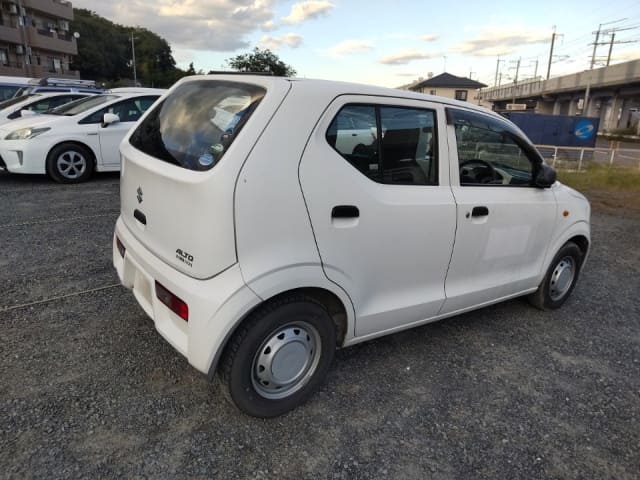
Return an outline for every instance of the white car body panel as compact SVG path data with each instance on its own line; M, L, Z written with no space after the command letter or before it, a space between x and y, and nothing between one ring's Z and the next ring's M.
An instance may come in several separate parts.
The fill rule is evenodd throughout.
M251 76L215 75L181 79L160 101L168 97L183 83L202 80L251 83L264 86L268 92L221 161L211 170L195 171L162 161L134 148L129 142L132 131L122 140L121 213L114 235L113 261L123 285L130 288L161 334L199 370L210 374L228 338L251 310L278 294L304 288L330 292L344 306L346 330L341 342L342 347L535 291L558 248L577 235L589 241L589 208L585 198L558 183L547 189L522 186L460 186L455 134L446 121L445 108L454 107L501 117L470 104L409 92L341 83ZM348 103L387 105L432 109L436 111L439 167L438 185L392 185L373 182L355 169L326 142L326 129L342 106ZM155 280L189 305L189 319L186 323L156 298ZM357 205L361 214L355 219L332 219L331 212L335 205ZM488 217L466 217L470 210L479 205L489 208ZM176 248L193 256L191 266L176 258ZM135 214L137 209L146 216L143 224ZM124 259L118 249L118 239L125 248Z
M25 117L13 120L0 126L0 154L9 172L24 174L46 174L46 160L49 153L56 145L67 142L75 142L83 145L90 149L96 160L95 171L116 171L120 169L119 152L118 147L122 138L136 122L119 122L111 124L103 128L100 123L83 124L77 123L95 112L126 99L148 96L148 93L128 94L117 94L118 98L92 108L73 116L64 116L44 114ZM19 140L6 140L8 134L26 127L50 128L50 130L31 139ZM155 95L160 95L165 90L155 90ZM22 151L22 162L18 153Z

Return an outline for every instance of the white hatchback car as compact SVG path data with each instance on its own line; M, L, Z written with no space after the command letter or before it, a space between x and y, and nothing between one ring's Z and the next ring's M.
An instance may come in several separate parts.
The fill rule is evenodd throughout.
M88 97L63 105L40 115L17 119L0 126L0 167L12 173L31 174L47 174L60 183L74 183L87 180L93 171L119 171L120 165L119 144L127 132L142 115L165 91L156 89L137 90L132 93L125 91Z
M189 77L180 81L148 112L122 142L121 210L113 241L113 262L123 285L130 288L144 311L152 318L159 333L197 368L211 377L218 371L229 397L243 412L262 417L276 416L300 404L322 383L336 349L525 294L540 309L558 308L572 292L590 245L590 206L583 195L555 181L555 174L520 130L501 116L468 103L403 91L334 82L253 76L218 75Z

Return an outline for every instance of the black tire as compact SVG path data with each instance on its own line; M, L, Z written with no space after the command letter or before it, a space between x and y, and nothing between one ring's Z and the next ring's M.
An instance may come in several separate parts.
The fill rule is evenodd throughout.
M94 167L94 160L93 155L90 150L80 145L72 143L62 143L53 148L48 154L46 163L49 176L58 183L78 183L86 181L92 174Z
M227 399L239 409L249 415L262 418L275 417L293 409L306 401L323 382L334 356L336 347L336 331L332 319L324 306L313 299L302 295L290 295L266 303L251 314L231 339L225 350L218 373Z
M534 306L542 310L550 310L559 308L567 299L571 294L577 282L582 264L583 256L582 252L578 246L572 242L567 242L558 252L551 263L544 278L537 291L527 297L530 303Z

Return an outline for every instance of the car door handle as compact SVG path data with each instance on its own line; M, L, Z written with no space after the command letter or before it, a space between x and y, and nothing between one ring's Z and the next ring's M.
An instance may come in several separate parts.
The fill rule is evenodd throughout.
M348 205L341 205L333 207L331 214L332 218L359 218L359 210L356 206Z
M487 216L489 215L489 209L485 206L477 206L472 209L472 217L476 217Z
M87 133L88 136L97 136L98 134L97 132L93 132L91 133Z

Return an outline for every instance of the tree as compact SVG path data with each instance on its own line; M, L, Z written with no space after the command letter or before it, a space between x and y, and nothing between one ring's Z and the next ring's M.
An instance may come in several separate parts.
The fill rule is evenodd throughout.
M232 68L241 72L270 72L276 76L295 76L296 72L293 68L279 59L277 55L272 52L268 49L262 50L257 47L250 53L239 55L226 60L226 63Z

